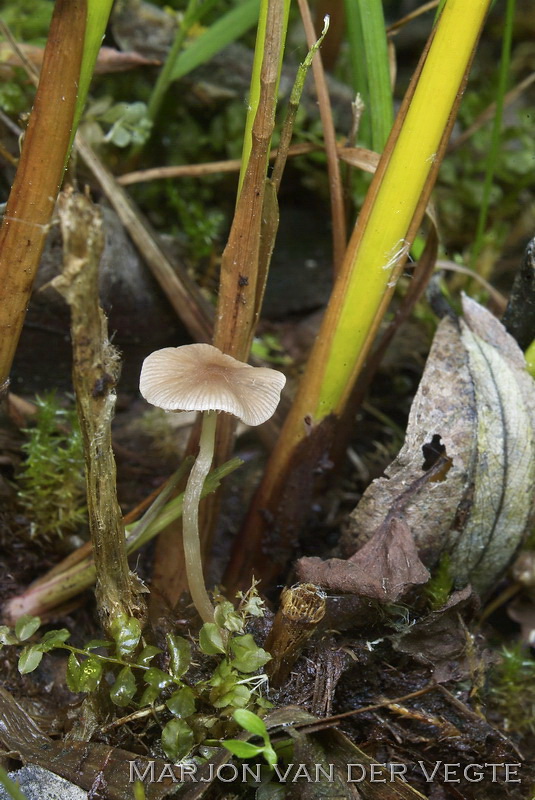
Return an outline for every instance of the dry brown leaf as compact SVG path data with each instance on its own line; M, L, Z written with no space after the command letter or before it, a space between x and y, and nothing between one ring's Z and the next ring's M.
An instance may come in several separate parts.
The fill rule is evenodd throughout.
M154 66L162 63L157 60L147 58L136 52L124 52L108 47L101 47L95 67L95 74L103 74L129 70L141 66ZM0 42L0 64L16 67L24 65L21 59L13 50L11 44L7 42ZM34 66L40 68L43 58L44 48L34 45L19 43L20 49Z
M421 560L428 567L435 565L443 553L449 553L456 587L471 583L480 594L488 591L512 559L528 528L533 513L535 474L535 407L533 402L535 383L526 371L522 352L497 319L468 297L463 299L465 318L459 322L445 318L439 325L422 379L411 409L405 443L384 477L372 482L352 515L343 543L345 554L350 555L379 528L402 493L422 475L424 445L440 438L453 463L444 480L424 484L405 507L403 517L415 540Z
M360 550L347 560L334 558L324 561L319 558L301 558L297 565L297 573L300 580L313 583L335 592L345 592L391 602L395 602L414 586L428 581L430 576L429 572L421 562L410 530L403 520L393 517L380 526L372 537Z

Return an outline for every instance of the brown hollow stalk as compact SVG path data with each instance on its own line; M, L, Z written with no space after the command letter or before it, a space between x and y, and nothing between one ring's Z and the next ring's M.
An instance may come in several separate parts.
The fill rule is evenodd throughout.
M41 74L33 108L25 135L16 176L9 197L0 233L0 394L7 389L11 367L23 324L31 290L63 177L68 153L76 101L86 21L86 0L56 0L48 38L44 54Z

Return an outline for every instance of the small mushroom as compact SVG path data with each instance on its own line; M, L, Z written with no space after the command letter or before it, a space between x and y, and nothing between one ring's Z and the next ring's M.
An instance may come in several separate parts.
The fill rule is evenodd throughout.
M148 402L167 411L199 411L203 413L198 455L188 479L183 501L183 538L187 579L193 602L204 622L213 622L214 610L204 584L198 523L198 512L202 489L213 460L217 412L225 412L233 415L249 426L260 425L272 416L280 400L280 394L286 380L283 374L273 369L251 366L223 353L212 345L199 343L175 348L164 348L149 355L143 363L140 379L140 392Z

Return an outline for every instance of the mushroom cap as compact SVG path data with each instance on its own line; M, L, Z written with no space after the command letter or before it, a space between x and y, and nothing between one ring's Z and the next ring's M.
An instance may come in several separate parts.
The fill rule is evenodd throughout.
M144 360L140 378L140 392L149 403L168 411L202 411L211 410L224 411L234 415L247 425L256 426L268 420L273 414L280 400L280 393L287 379L281 372L269 368L253 367L221 352L218 348L208 344L199 343L175 348L164 348L152 353Z

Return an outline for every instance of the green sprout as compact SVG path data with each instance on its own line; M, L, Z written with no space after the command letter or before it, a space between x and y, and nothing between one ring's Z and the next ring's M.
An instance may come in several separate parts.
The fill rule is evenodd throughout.
M263 738L263 745L255 745L249 742L235 739L230 739L222 742L223 746L234 755L240 758L245 759L252 758L259 755L263 756L270 768L273 768L276 764L278 759L275 751L271 743L268 731L262 719L255 714L245 709L237 709L233 715L233 719L246 731L253 735Z

